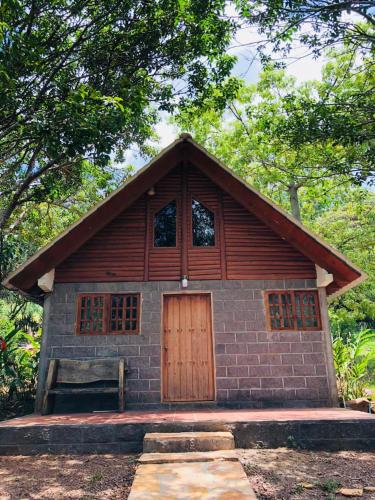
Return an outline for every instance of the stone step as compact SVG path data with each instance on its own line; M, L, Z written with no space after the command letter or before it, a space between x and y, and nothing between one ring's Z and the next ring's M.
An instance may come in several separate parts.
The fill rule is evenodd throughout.
M175 463L200 462L205 462L217 460L232 461L238 461L238 455L236 450L217 450L219 451L197 452L173 453L143 453L137 461L141 464L152 464Z
M231 450L235 448L234 438L231 432L190 432L168 433L148 433L144 436L143 447L144 453L166 453L197 452L201 452L221 450Z

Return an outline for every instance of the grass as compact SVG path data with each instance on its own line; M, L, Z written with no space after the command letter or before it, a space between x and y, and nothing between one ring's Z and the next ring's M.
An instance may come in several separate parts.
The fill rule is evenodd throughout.
M317 486L323 491L327 493L335 493L337 490L341 485L338 481L330 479L329 479L321 483L320 482Z
M294 494L300 494L304 492L304 488L302 484L296 484L291 493Z
M93 473L88 479L88 483L89 481L90 486L92 486L99 482L103 479L103 475L100 473Z

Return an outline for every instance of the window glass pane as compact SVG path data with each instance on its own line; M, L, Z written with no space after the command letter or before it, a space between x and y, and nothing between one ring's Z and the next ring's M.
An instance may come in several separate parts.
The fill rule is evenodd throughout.
M168 204L155 215L154 220L154 247L176 247L176 201L172 201Z
M215 246L215 234L214 213L209 210L196 200L192 200L192 226L193 246Z

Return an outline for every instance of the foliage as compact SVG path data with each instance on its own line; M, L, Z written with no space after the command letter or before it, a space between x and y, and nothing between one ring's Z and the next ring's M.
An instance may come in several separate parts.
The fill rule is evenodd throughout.
M345 400L354 399L365 396L365 389L368 382L370 364L375 358L375 330L364 329L354 334L348 334L344 337L338 336L333 340L334 363L336 371L337 377L339 396Z
M307 207L311 214L309 218L310 227L342 252L369 275L365 282L344 294L330 304L330 315L332 327L343 333L357 330L363 327L375 328L375 195L372 191L365 188L356 187L348 188L336 189L336 198L326 197L326 209L322 207L321 194L316 190L314 203L314 193L311 193L311 207ZM319 211L314 208L314 204L318 207Z
M271 42L274 50L281 50L286 54L291 48L293 41L306 46L317 55L325 48L347 40L357 45L364 51L373 51L375 47L375 22L373 2L364 0L352 0L343 2L331 0L235 0L236 4L244 22L256 27L259 32L267 41ZM260 48L265 44L265 40Z
M291 93L284 98L282 108L286 118L278 127L277 131L281 138L293 147L305 146L318 147L322 144L330 143L342 150L342 154L331 158L329 168L333 172L348 174L357 182L367 181L369 184L375 181L374 157L375 153L375 122L373 118L375 114L375 96L373 90L375 82L375 68L373 56L359 57L354 48L349 46L344 48L339 51L331 52L329 62L324 66L321 81L308 84L305 91Z
M39 343L41 331L34 333L26 333L15 327L14 323L4 320L0 320L0 336L2 339L3 347L0 351L0 392L4 395L11 397L18 392L25 392L34 393L36 384L37 372L39 356Z
M0 279L4 277L22 262L50 241L85 213L96 203L106 196L133 172L133 167L120 165L110 165L103 170L92 166L91 171L83 174L81 188L59 200L39 202L29 201L14 211L8 231L0 232ZM0 299L7 297L18 304L21 298L0 288Z
M27 203L52 203L63 200L79 189L84 175L100 176L114 154L119 160L130 144L137 143L143 148L152 131L158 109L172 109L185 96L198 101L204 97L212 84L219 85L228 74L234 59L225 54L232 30L232 22L223 16L225 0L190 0L120 1L58 0L52 2L41 0L3 0L0 9L0 230L9 229L14 211L25 209Z
M253 43L265 65L274 60L277 66L284 67L294 48L304 46L308 49L305 56L312 52L316 57L328 52L329 62L324 69L321 82L314 82L308 92L294 92L284 97L283 108L285 120L278 124L278 136L294 148L300 145L314 147L324 143L345 147L345 156L336 158L329 166L332 171L350 174L358 181L369 180L374 182L374 123L375 100L374 93L375 13L373 2L361 1L336 2L329 0L268 0L264 1L236 0L236 4L243 28L251 26L261 35L261 39Z
M220 138L221 134L236 136L239 148L234 160L240 169L242 164L247 166L255 159L271 172L271 176L286 185L290 184L290 176L294 177L293 183L297 186L337 176L347 176L348 180L357 183L374 181L375 174L373 157L375 153L374 126L375 96L373 90L375 74L372 59L358 62L354 56L333 51L323 69L321 81L312 81L297 85L295 79L270 64L261 73L257 84L246 86L238 82L238 89L234 99L228 100L226 108L222 109L221 89L217 89L205 102L205 124L200 124L201 110L193 105L184 107L176 119L183 129L193 130L197 138L215 146L222 157L231 158L231 151L221 145L228 141L228 137ZM230 123L225 127L221 126L223 119ZM239 135L245 139L245 143L241 146Z
M321 490L327 493L336 493L336 492L341 485L341 483L334 479L328 479L323 482L318 484Z

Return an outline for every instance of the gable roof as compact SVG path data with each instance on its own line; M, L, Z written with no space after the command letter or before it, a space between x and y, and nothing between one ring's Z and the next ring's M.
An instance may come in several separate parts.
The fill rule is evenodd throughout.
M65 260L95 234L135 201L146 191L168 173L180 160L188 160L201 170L215 183L261 220L279 235L316 264L333 274L334 280L327 288L327 293L333 297L338 295L358 284L365 279L366 275L343 255L315 235L289 214L253 188L192 139L189 134L181 134L179 138L167 147L151 161L130 178L125 183L35 254L13 272L4 280L3 285L10 289L15 289L33 296L41 296L41 291L37 285L38 279Z

